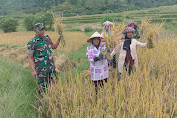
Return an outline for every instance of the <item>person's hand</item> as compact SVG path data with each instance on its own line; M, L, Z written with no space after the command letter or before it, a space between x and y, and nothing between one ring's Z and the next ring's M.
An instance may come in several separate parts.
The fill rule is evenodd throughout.
M34 78L37 78L37 74L35 70L34 72L33 70L32 75Z
M154 48L153 42L149 42L148 40L147 44L147 48Z
M65 37L62 35L60 35L58 39L59 40L60 40Z
M96 57L93 59L95 63L96 62L100 60L98 59L100 58Z

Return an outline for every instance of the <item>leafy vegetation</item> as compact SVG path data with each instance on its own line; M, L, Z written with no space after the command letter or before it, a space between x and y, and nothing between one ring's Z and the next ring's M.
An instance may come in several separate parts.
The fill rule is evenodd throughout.
M27 31L33 31L34 29L35 20L35 16L31 15L30 15L24 18L24 25Z
M3 118L8 118L6 117L13 118L36 118L37 116L37 111L30 105L35 105L35 101L36 99L34 95L35 94L37 94L36 91L37 84L33 77L31 75L31 71L30 73L29 69L26 69L21 65L17 63L12 63L1 58L0 59L0 102L1 100L0 107L0 117Z
M115 13L129 10L136 10L146 8L157 7L167 5L172 5L177 4L176 0L172 0L168 1L164 0L148 0L144 1L140 0L15 0L17 1L11 0L1 0L0 3L0 15L24 14L28 14L30 13L35 14L41 12L46 12L47 10L51 10L63 13L64 16L68 16L87 15L96 14L111 13Z
M17 29L18 24L18 20L14 18L3 18L5 19L1 20L1 27L2 29L5 33L10 32L15 32Z
M93 29L89 26L88 26L84 28L84 31L87 32L91 32Z

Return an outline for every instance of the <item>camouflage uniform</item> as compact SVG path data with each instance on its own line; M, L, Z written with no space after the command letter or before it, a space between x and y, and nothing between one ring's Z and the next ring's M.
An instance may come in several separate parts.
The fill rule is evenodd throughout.
M35 69L37 73L38 81L38 82L40 89L45 90L45 86L46 88L49 82L50 83L56 75L55 67L54 62L52 55L52 47L50 38L48 36L44 36L43 38L34 37L31 41L28 42L27 47L27 53L29 54L33 54L33 60L35 65Z

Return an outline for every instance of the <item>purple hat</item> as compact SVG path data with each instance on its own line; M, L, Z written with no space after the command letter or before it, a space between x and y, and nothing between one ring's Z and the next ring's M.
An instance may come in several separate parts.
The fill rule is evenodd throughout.
M131 27L129 27L125 28L125 30L123 32L123 34L127 34L126 33L130 32L134 33L135 31L135 29Z

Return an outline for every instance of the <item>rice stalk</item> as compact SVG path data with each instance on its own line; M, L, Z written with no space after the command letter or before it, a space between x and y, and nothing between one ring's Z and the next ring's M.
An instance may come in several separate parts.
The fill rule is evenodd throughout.
M57 18L53 12L53 15L54 25L55 31L57 31L60 36L62 36L64 31L64 27L65 27L63 23L62 25L62 19L64 18L60 17L62 18ZM61 41L62 46L64 47L66 44L66 42L64 38L62 38Z

